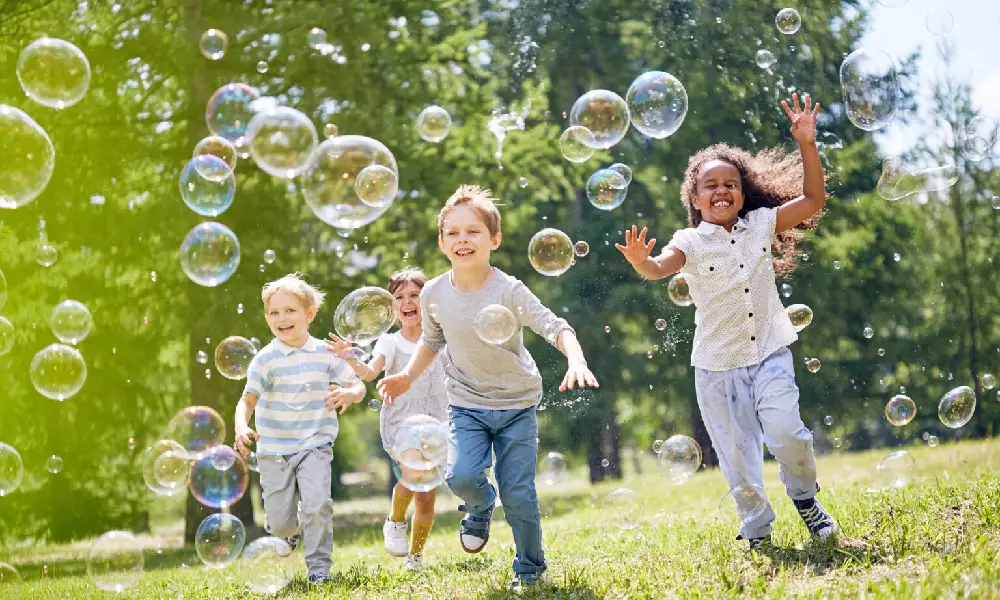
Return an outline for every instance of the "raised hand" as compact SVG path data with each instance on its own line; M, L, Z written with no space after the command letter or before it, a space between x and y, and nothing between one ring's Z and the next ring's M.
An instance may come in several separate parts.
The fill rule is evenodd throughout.
M363 390L360 394L348 388L344 388L336 385L332 385L327 388L328 392L324 397L324 404L328 411L339 410L339 414L344 414L350 405L360 402L364 395Z
M384 403L389 406L394 406L396 399L410 389L412 383L409 376L404 371L391 376L385 377L379 381L376 387Z
M646 243L647 228L645 227L637 234L637 228L634 224L630 230L625 230L625 246L615 243L616 248L620 250L630 264L635 267L643 263L649 256L656 242L655 237Z
M362 353L360 349L356 348L350 343L333 333L329 333L329 339L323 341L327 344L327 350L334 353L343 360L357 359Z
M820 104L816 103L814 107L811 107L811 96L807 93L804 97L804 106L800 106L798 94L793 92L792 98L794 110L791 109L787 101L783 100L781 104L787 115L792 122L790 132L794 139L800 144L811 143L815 143L816 133L815 127L816 123L816 117L820 109Z

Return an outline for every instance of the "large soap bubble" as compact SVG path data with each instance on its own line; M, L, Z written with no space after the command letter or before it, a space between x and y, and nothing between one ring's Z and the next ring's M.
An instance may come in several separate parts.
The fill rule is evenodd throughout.
M449 133L452 123L450 115L446 109L436 105L432 105L423 109L416 119L416 128L419 136L425 141L435 143L442 141Z
M845 107L849 120L858 128L868 131L874 131L889 124L898 108L900 94L895 63L891 56L882 51L862 48L853 52L845 59L840 68L840 79Z
M676 305L684 307L689 306L695 302L690 294L690 284L686 274L679 272L671 278L668 284L668 296Z
M111 531L102 535L91 546L87 559L87 574L99 588L105 591L119 593L134 585L142 575L144 565L142 547L131 533L123 531Z
M193 157L182 171L178 181L179 192L186 205L199 215L212 217L217 216L228 209L233 202L236 186L235 177L231 167L222 159L210 154L200 154Z
M580 163L588 160L593 156L596 145L596 140L592 132L584 126L572 126L563 131L559 140L559 144L562 155L568 160L575 163Z
M253 591L264 594L274 594L285 588L294 576L298 568L298 559L294 556L291 548L284 540L274 537L261 537L248 544L239 565L239 580L244 581Z
M13 347L15 340L15 330L13 325L6 317L0 316L0 357L10 352Z
M18 488L23 478L23 462L20 455L16 449L6 443L0 442L0 497L6 496Z
M93 321L90 312L83 303L72 300L66 300L55 306L51 314L49 322L54 335L63 343L75 345L86 338L91 330Z
M355 188L358 197L364 204L376 208L384 208L391 204L397 192L398 182L396 173L391 168L375 164L361 170L356 179Z
M194 227L185 237L180 248L180 261L183 270L190 280L205 287L213 287L224 283L235 273L240 261L240 246L236 235L226 226L216 222L204 222Z
M369 344L387 331L395 322L394 300L391 294L382 288L367 286L351 292L337 306L334 316L334 328L338 335L354 344L365 345Z
M444 466L447 461L449 447L449 429L447 424L427 415L419 414L406 418L400 426L393 441L392 450L392 455L395 460L408 469L419 470L428 470Z
M144 482L149 489L159 495L172 496L185 491L190 478L191 468L191 462L188 451L176 441L164 439L156 442L145 450L142 460L142 470Z
M573 243L565 232L552 228L546 228L536 233L529 242L528 253L529 261L533 268L542 275L551 276L558 276L564 273L573 265L575 252Z
M16 66L16 74L22 88L27 96L37 103L51 108L62 109L75 104L81 100L88 91L91 78L90 65L85 55L78 47L64 40L51 38L39 38L21 51Z
M625 180L626 185L628 185L632 182L633 176L632 170L629 166L622 163L613 163L609 168L609 169L617 172L622 175Z
M177 442L191 456L200 458L202 454L211 448L221 445L225 439L226 431L225 421L217 411L207 406L190 406L181 410L172 418L167 427L166 438Z
M246 84L238 83L230 83L220 88L212 95L207 104L206 113L206 121L208 129L215 135L221 136L231 142L238 148L245 144L245 137L250 121L254 115L251 105L260 98L259 92Z
M679 485L689 480L702 464L702 453L700 447L694 439L684 435L677 434L664 441L657 451L657 466L667 477L672 484Z
M595 149L606 149L612 147L623 139L628 130L630 118L629 108L624 99L610 90L591 90L576 100L571 109L569 117L571 125L587 127L595 137Z
M546 485L552 485L562 480L565 476L567 472L567 462L566 458L562 453L556 452L549 452L541 462L539 477Z
M490 344L503 344L513 337L517 333L518 323L513 313L505 306L498 304L490 304L480 310L475 319L474 324L476 335L484 342Z
M613 518L615 525L622 530L632 530L639 527L641 507L638 496L633 490L626 488L618 488L607 495L603 502L603 512Z
M588 199L592 205L601 210L611 210L621 205L626 197L628 186L625 178L618 170L606 169L600 169L590 176L585 188Z
M905 449L888 454L876 467L876 478L881 488L901 488L906 486L912 478L916 463L912 455Z
M659 71L650 71L639 76L631 84L626 94L626 98L631 117L631 122L634 127L646 136L658 139L666 138L677 131L685 119L688 108L688 97L683 84L671 74Z
M215 351L215 364L220 374L229 379L238 380L246 378L250 362L257 351L255 346L247 339L240 336L230 336L220 342Z
M301 176L302 193L307 203L319 219L338 229L354 229L372 222L386 211L389 205L382 207L371 206L361 201L356 190L356 179L365 168L378 164L391 169L398 176L398 169L394 157L386 146L374 139L362 136L345 135L328 139L315 148Z
M813 319L813 312L811 308L804 304L794 304L786 307L786 312L796 332L800 331L809 325Z
M245 461L231 446L219 446L208 449L192 467L189 488L193 496L204 505L215 508L226 508L236 503L246 491L248 483L248 469ZM228 468L219 468L223 465L228 465Z
M274 176L284 178L292 178L300 174L305 168L310 155L318 143L318 134L312 121L302 112L290 107L277 107L257 113L252 119L246 132L246 137L250 153L257 165L264 171Z
M970 120L959 132L959 146L966 159L975 162L985 159L991 152L997 141L999 129L996 119L986 116L977 116Z
M971 420L976 408L976 398L975 393L969 386L960 386L950 391L944 395L939 403L938 412L940 421L949 428L959 428L965 425Z
M211 135L200 140L193 150L192 157L203 155L212 155L224 161L231 169L235 169L238 158L236 149L230 141L220 136L215 135ZM211 177L217 172L213 169L202 176Z
M882 197L893 202L914 194L944 190L953 185L959 180L959 171L955 165L949 164L919 168L913 168L899 157L891 156L884 159L881 175L877 183L876 191Z
M789 35L796 33L799 29L801 25L801 17L797 10L790 8L784 8L777 13L775 19L775 24L777 28L782 34Z
M895 426L900 426L908 424L916 414L916 406L913 400L909 397L903 394L899 394L892 397L887 403L885 410L885 414L888 421Z
M243 548L246 538L246 532L243 523L236 517L230 514L216 513L205 518L197 529L195 539L195 549L202 562L210 568L223 568L235 562Z
M85 361L77 349L63 344L52 344L35 354L29 368L29 376L36 390L43 395L51 399L61 401L73 396L82 388L87 376L87 369Z
M16 568L9 564L8 563L0 562L0 585L17 582L21 581L21 577Z
M733 506L742 526L749 525L766 512L769 507L764 491L760 486L750 483L744 483L733 487L727 492L720 503L720 509L724 506Z
M17 208L35 199L48 185L54 168L55 152L51 141L46 132L29 116L21 110L4 104L0 104L0 146L2 150L3 162L0 171L0 208Z

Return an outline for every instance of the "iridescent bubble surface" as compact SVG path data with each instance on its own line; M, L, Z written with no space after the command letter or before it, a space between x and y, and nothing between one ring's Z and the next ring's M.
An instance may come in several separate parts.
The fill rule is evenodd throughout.
M20 54L15 68L17 77L23 90L27 96L37 103L50 108L61 109L77 104L87 93L91 79L91 72L88 59L78 47L64 40L44 37L36 40L23 49Z
M256 113L252 118L245 133L250 154L260 169L278 178L294 178L305 170L309 159L318 142L318 134L311 120L299 110L287 107L276 107Z
M940 421L949 428L955 429L964 426L971 420L976 408L976 398L975 393L969 386L959 386L945 394L939 402L938 413Z
M624 176L617 171L609 169L601 169L592 174L588 180L585 188L588 199L593 206L602 210L611 210L621 205L627 196L628 185Z
M681 82L671 74L660 71L650 71L639 76L631 84L626 94L626 98L632 125L643 134L654 139L662 139L670 136L680 128L688 112L688 98L686 90Z
M568 160L575 163L580 163L588 160L593 156L597 142L593 134L588 128L581 126L572 126L563 131L560 137L559 142L560 150L563 156Z
M361 201L356 190L356 180L361 171L374 164L385 166L395 172L398 181L399 173L394 156L384 144L368 137L351 135L339 135L321 143L312 153L301 176L301 189L306 202L317 217L333 227L343 230L351 230L370 223L383 214L389 207L373 207Z
M243 549L246 538L246 532L243 524L235 515L220 513L216 513L206 517L198 527L195 537L195 550L204 565L217 569L226 567L236 561Z
M368 286L352 291L338 305L334 314L334 328L338 335L353 344L364 345L370 344L389 329L395 323L394 300L391 294L382 288Z
M536 233L529 242L528 251L529 262L538 273L548 276L559 276L568 270L574 262L574 245L568 236L560 230L552 228L546 228Z
M582 126L590 130L595 139L594 149L606 149L615 145L623 139L628 130L630 118L629 108L624 99L612 91L598 89L587 92L574 103L569 114L570 124L576 126Z
M677 485L687 482L702 464L702 453L700 447L694 439L688 436L678 434L670 437L660 446L657 455L657 467L667 478L670 483Z
M82 388L87 377L87 369L85 361L79 351L74 347L61 344L52 344L36 353L29 367L29 375L33 385L40 394L54 400L62 401L73 396Z
M248 481L248 469L245 461L231 446L216 446L205 451L192 467L189 485L192 495L201 503L212 508L225 508L231 506L241 498L247 489ZM216 465L231 460L231 466L227 469L219 469Z
M216 348L214 357L216 367L220 374L229 379L236 380L245 379L251 361L256 353L256 349L250 341L240 336L231 336L224 339Z
M477 337L485 343L497 345L505 343L516 334L518 327L518 321L512 312L505 306L498 304L491 304L482 308L477 315L474 322L474 329Z
M451 117L447 110L437 105L432 105L423 109L417 117L415 125L419 136L425 141L432 143L436 143L442 141L449 133L452 123Z
M891 56L880 50L861 48L853 52L845 59L840 68L840 80L844 104L848 118L857 127L866 131L872 131L882 128L890 123L898 108L900 96L895 63Z
M240 246L236 235L225 225L215 222L205 222L196 226L185 236L180 248L180 260L182 269L189 279L195 283L207 287L215 287L225 282L235 273L240 261Z
M144 564L142 546L131 533L124 531L108 531L92 543L87 558L87 573L96 586L104 591L119 593L124 591L136 583L143 574Z
M683 273L677 273L671 279L668 284L668 295L673 303L682 307L692 305L694 301L690 294L690 288L687 276Z

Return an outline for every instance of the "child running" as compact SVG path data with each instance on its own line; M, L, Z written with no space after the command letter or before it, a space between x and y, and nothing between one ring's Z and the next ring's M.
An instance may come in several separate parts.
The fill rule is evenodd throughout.
M815 122L820 106L812 107L808 93L801 107L797 93L792 95L794 111L785 100L781 104L792 123L790 130L799 147L799 155L788 155L775 148L755 155L720 143L697 152L689 161L680 193L689 213L689 227L678 231L657 258L649 257L656 240L646 241L647 228L637 234L635 225L625 233L625 246L615 244L638 273L653 281L683 271L696 307L696 325L691 362L695 369L696 394L701 414L731 491L735 490L743 522L739 538L747 540L752 551L769 545L775 513L763 493L763 442L779 462L780 476L788 494L812 535L824 540L838 531L837 523L815 497L819 490L811 432L805 427L799 413L799 391L795 383L792 352L786 347L798 338L779 297L774 275L790 273L795 267L796 243L801 235L792 228L814 228L826 201L823 172L815 140Z
M383 370L390 376L402 371L412 356L423 331L420 303L421 292L428 279L421 269L410 267L394 273L390 278L387 288L394 298L396 316L400 326L399 331L379 337L373 350L371 360L366 364L353 355L351 344L332 333L327 343L331 350L346 360L358 376L365 381L373 381ZM384 547L393 556L405 556L405 568L409 570L423 569L423 549L434 521L436 490L412 491L403 484L405 477L393 487L391 512L383 525ZM411 388L401 397L398 405L384 405L380 412L380 435L385 452L393 457L393 444L404 420L413 415L428 415L443 422L448 419L443 367L440 360L436 360L421 376L415 379ZM406 514L412 500L415 504L412 536L408 545ZM405 470L405 466L395 463L393 468Z
M559 389L599 385L588 367L573 329L544 305L522 282L490 265L490 256L501 244L501 216L489 191L465 184L450 197L438 215L439 247L451 264L451 270L427 283L420 297L424 331L411 360L401 372L381 380L377 387L387 405L401 399L443 349L452 443L457 449L449 459L447 486L466 503L458 509L466 512L458 538L464 551L474 554L484 550L498 493L485 474L496 454L495 472L505 517L513 532L516 552L513 562L513 588L538 583L546 569L537 496L534 482L538 450L536 406L542 393L542 379L533 358L525 348L521 328L526 325L566 355L569 366ZM509 310L517 324L510 338L498 344L486 342L476 334L475 319L485 307L498 304Z

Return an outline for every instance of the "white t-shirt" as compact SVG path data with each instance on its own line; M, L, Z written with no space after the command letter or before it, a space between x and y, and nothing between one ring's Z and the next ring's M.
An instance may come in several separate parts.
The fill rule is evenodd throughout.
M687 276L690 293L696 307L695 320L696 324L691 365L711 371L723 371L758 364L775 351L794 342L798 337L781 301L776 287L771 250L775 230L777 208L757 208L736 223L731 233L719 225L703 222L697 227L678 230L670 242L685 254L686 262L681 271Z
M397 398L394 406L383 405L380 412L380 433L384 449L392 456L391 447L401 424L407 417L418 414L428 415L448 424L448 404L445 386L445 376L440 353L429 368L415 380L408 391ZM381 355L385 357L384 372L388 375L394 375L403 370L415 351L416 343L406 340L398 330L391 334L384 334L379 337L372 352L372 356Z

